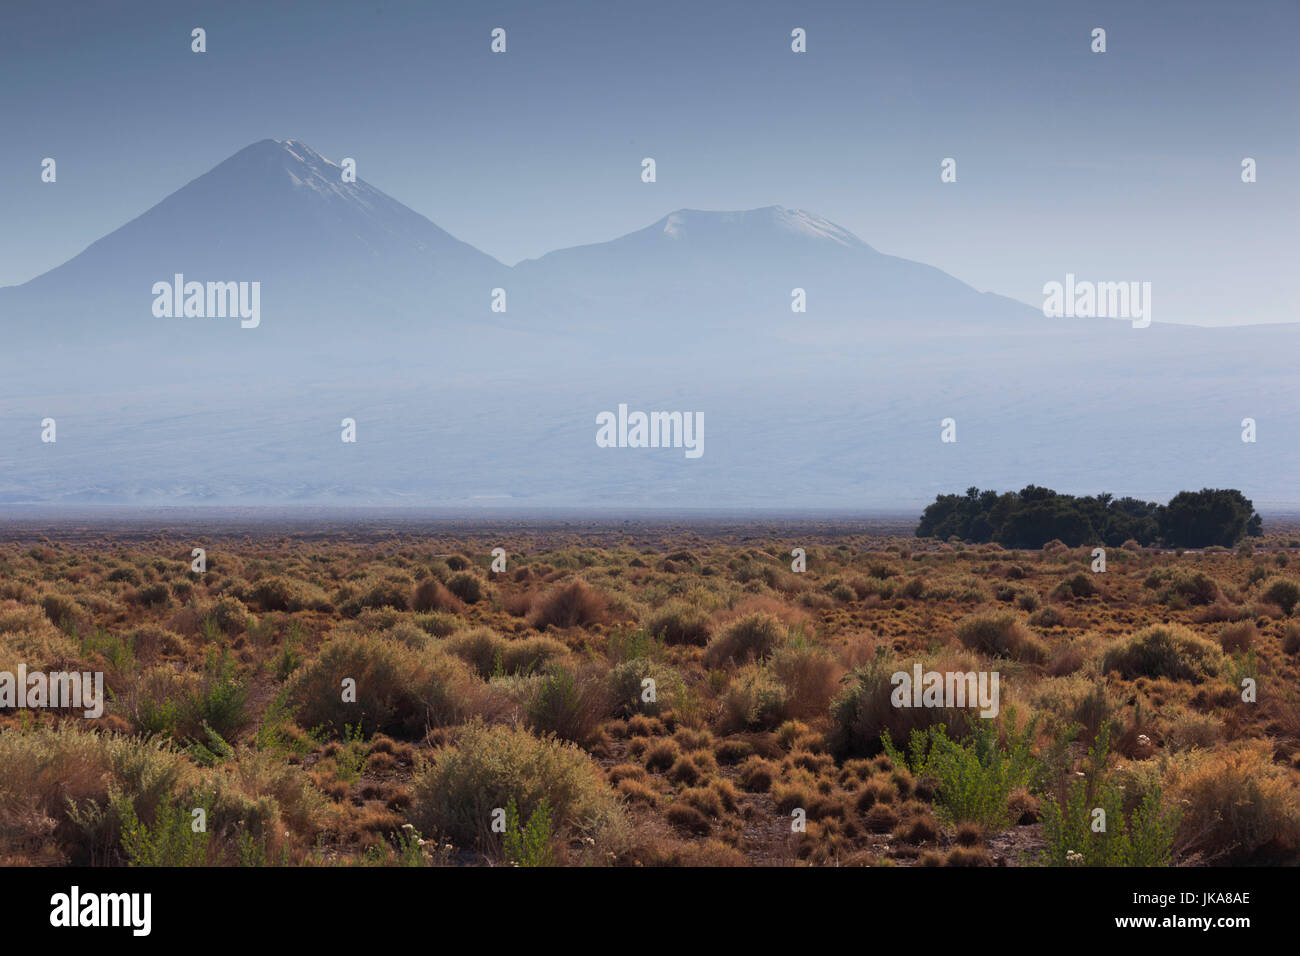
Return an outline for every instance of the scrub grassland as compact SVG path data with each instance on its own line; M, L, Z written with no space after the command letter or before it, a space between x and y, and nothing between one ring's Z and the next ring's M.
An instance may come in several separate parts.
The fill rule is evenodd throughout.
M0 707L0 862L10 865L744 866L749 865L1005 866L1292 865L1300 861L1300 532L1274 526L1240 547L1181 552L1109 546L1100 572L1090 546L1017 550L916 538L902 528L644 526L631 522L588 528L389 530L375 533L13 534L0 547L0 672L102 672L106 699L102 716L87 719L79 708ZM996 716L945 700L898 707L895 674L911 674L997 674ZM204 548L205 570L193 571L194 548Z

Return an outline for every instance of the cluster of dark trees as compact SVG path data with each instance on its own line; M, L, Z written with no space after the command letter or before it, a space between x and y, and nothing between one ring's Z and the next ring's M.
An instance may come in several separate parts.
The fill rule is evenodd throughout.
M1198 492L1179 492L1166 506L1127 497L1117 499L1109 494L1078 497L1031 485L1018 492L1001 493L970 488L963 494L940 495L925 510L915 534L919 537L951 538L980 543L995 542L1007 548L1038 548L1055 538L1072 547L1093 544L1117 546L1132 538L1142 545L1161 544L1168 547L1198 548L1216 545L1230 547L1246 536L1259 536L1263 525L1250 500L1236 489L1204 489Z

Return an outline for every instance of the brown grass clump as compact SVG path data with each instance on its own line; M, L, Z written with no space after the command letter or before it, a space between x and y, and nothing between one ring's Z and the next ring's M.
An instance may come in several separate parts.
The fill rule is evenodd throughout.
M895 836L912 845L937 842L940 835L940 829L934 819L927 814L913 819L909 822L902 823L895 829Z
M714 749L715 758L720 764L729 765L738 764L754 754L753 745L748 741L736 739L718 741Z
M711 825L707 817L695 807L689 804L675 801L666 811L666 818L673 827L696 836L707 836L711 829Z
M610 768L605 772L611 784L616 785L625 779L630 779L643 782L647 779L647 771L638 764L628 763L623 763Z
M680 757L680 750L676 742L670 739L656 741L646 752L645 759L646 768L653 772L665 772L674 766Z
M718 791L710 787L691 787L682 791L678 799L694 807L706 816L715 819L721 817L724 813L723 801Z
M739 777L744 788L750 792L766 792L771 788L773 781L779 776L779 768L773 763L760 757L750 757L741 767Z
M574 579L568 583L540 597L536 603L531 615L531 625L540 629L551 627L562 629L577 627L587 627L607 623L609 617L607 601L603 595L593 589L582 579Z
M1202 607L1193 616L1193 620L1198 623L1219 623L1239 621L1249 616L1248 609L1244 606L1234 605L1225 601L1221 601Z
M410 600L412 610L424 613L434 611L452 613L463 613L466 604L435 577L430 576L419 582L413 590Z
M790 716L807 718L824 714L840 688L839 683L843 670L828 649L810 644L793 644L777 647L770 659L770 672L787 690L789 701L786 711Z
M398 760L391 753L377 752L372 752L366 760L365 769L366 773L373 775L380 775L395 772L399 766Z
M625 778L617 782L616 787L617 792L630 804L640 804L653 809L659 805L659 795L648 785L641 781L630 778Z
M715 838L709 838L702 841L692 841L681 845L672 859L672 864L684 867L737 867L746 865L748 861L739 850Z
M959 846L950 850L943 865L950 867L968 867L993 866L993 860L989 853L983 848L971 848Z
M663 736L668 732L662 721L655 717L642 714L638 714L629 718L627 722L628 733L632 736Z
M1219 643L1224 652L1229 654L1248 650L1253 646L1259 635L1255 623L1249 620L1228 624L1220 628L1218 636Z
M899 819L898 815L892 807L887 804L879 803L872 806L864 815L863 823L867 830L878 833L888 832L892 830L898 825Z
M1017 825L1031 825L1040 819L1041 813L1039 800L1024 787L1014 789L1008 796L1007 805L1011 815Z

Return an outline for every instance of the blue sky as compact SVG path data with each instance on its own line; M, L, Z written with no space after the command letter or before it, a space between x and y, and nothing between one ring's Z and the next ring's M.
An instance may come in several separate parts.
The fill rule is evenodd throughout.
M505 263L639 229L676 208L739 209L775 204L808 209L839 223L882 251L934 264L976 287L1041 305L1043 283L1065 277L1152 282L1155 320L1215 324L1297 320L1300 304L1294 281L1300 164L1300 73L1294 66L1300 7L1294 0L1227 2L762 2L491 2L61 2L7 2L0 42L0 285L22 282L56 266L247 144L266 137L301 139L332 159L356 157L360 176ZM808 30L808 54L792 54L788 34L796 25ZM1108 53L1091 54L1088 34L1097 25L1108 30ZM489 32L498 25L508 31L508 53L489 53ZM939 161L957 158L958 183L939 183ZM1259 161L1259 183L1240 183L1243 156ZM208 53L190 53L190 29L207 29ZM40 183L40 160L57 159L58 183ZM656 157L658 183L639 181L643 156Z

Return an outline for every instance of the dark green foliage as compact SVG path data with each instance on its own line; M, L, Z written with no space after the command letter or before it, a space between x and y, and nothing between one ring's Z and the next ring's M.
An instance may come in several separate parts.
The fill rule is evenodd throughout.
M925 511L916 532L917 537L956 538L980 543L995 542L1007 548L1037 548L1056 538L1071 547L1100 543L1115 547L1132 538L1145 547L1159 541L1170 547L1231 546L1246 536L1260 535L1262 522L1249 499L1236 490L1226 489L1180 492L1165 506L1128 497L1116 499L1110 494L1078 497L1031 485L1018 492L997 493L972 487L963 495L940 495Z

